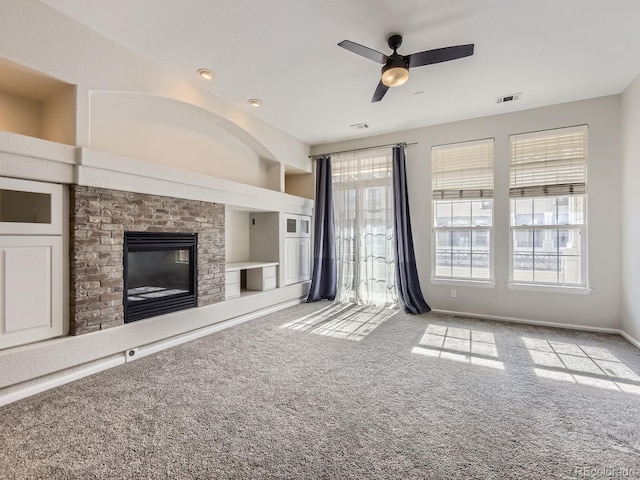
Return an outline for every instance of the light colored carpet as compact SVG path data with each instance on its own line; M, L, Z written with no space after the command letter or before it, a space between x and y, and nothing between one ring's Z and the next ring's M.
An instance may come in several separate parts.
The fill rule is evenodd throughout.
M364 306L352 304L344 304L333 302L324 307L298 319L285 324L281 327L315 334L356 341L366 338L375 328L399 311L380 307Z
M618 336L535 327L430 314L412 317L401 312L383 322L358 342L281 327L327 307L326 303L304 304L138 360L1 408L0 413L0 478L118 478L463 479L523 479L594 478L599 471L640 471L640 351Z

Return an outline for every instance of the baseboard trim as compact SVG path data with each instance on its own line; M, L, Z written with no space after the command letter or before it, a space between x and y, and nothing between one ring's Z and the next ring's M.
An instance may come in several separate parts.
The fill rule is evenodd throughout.
M125 359L124 355L112 355L112 356L90 362L89 363L51 374L19 384L6 387L0 391L0 407L57 387L111 368L121 365L125 363Z
M138 348L138 353L135 357L139 358L156 353L163 350L209 335L217 332L246 322L302 303L302 299L292 300L256 311L215 324L149 344Z
M639 349L640 349L640 341L639 341L624 331L623 330L619 330L620 334L621 335L629 342L635 346Z
M640 349L640 342L622 330L618 329L603 327L585 326L550 322L512 317L498 316L446 310L441 310L433 309L433 313L468 317L507 322L522 324L555 328L567 329L620 335L631 344Z
M446 310L431 310L435 313L461 316L509 322L539 326L558 328L578 330L605 333L619 334L620 330L611 328L601 327L583 326L535 320L512 317L498 316Z
M91 375L126 363L126 353L120 353L40 377L7 387L0 390L0 407ZM305 299L301 298L288 301L211 325L145 345L137 347L136 359L156 353L161 351L241 324L246 322L302 303Z

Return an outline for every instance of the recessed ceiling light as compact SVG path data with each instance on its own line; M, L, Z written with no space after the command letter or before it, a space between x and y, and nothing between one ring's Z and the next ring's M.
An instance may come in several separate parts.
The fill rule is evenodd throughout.
M208 69L202 68L197 70L197 73L203 78L207 80L211 80L215 77L215 73L212 70Z
M262 105L262 101L259 99L249 99L248 102L250 105L256 108L260 107Z

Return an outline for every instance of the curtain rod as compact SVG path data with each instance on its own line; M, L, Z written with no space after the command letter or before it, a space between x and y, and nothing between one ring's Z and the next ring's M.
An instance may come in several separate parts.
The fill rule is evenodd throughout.
M368 150L373 149L390 146L401 146L399 145L406 146L416 145L419 143L417 142L408 143L404 142L403 142L367 147L366 147L334 152L323 153L321 154L309 155L308 158L313 158L342 153L348 153L358 151Z

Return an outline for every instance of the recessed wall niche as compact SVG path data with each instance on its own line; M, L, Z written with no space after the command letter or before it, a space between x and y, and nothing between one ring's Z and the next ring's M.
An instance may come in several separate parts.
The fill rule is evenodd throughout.
M0 130L29 136L75 146L76 91L75 86L40 73L4 59L0 58Z
M285 193L305 198L314 199L315 193L315 177L314 173L301 172L295 171L287 171L284 178L285 186Z

